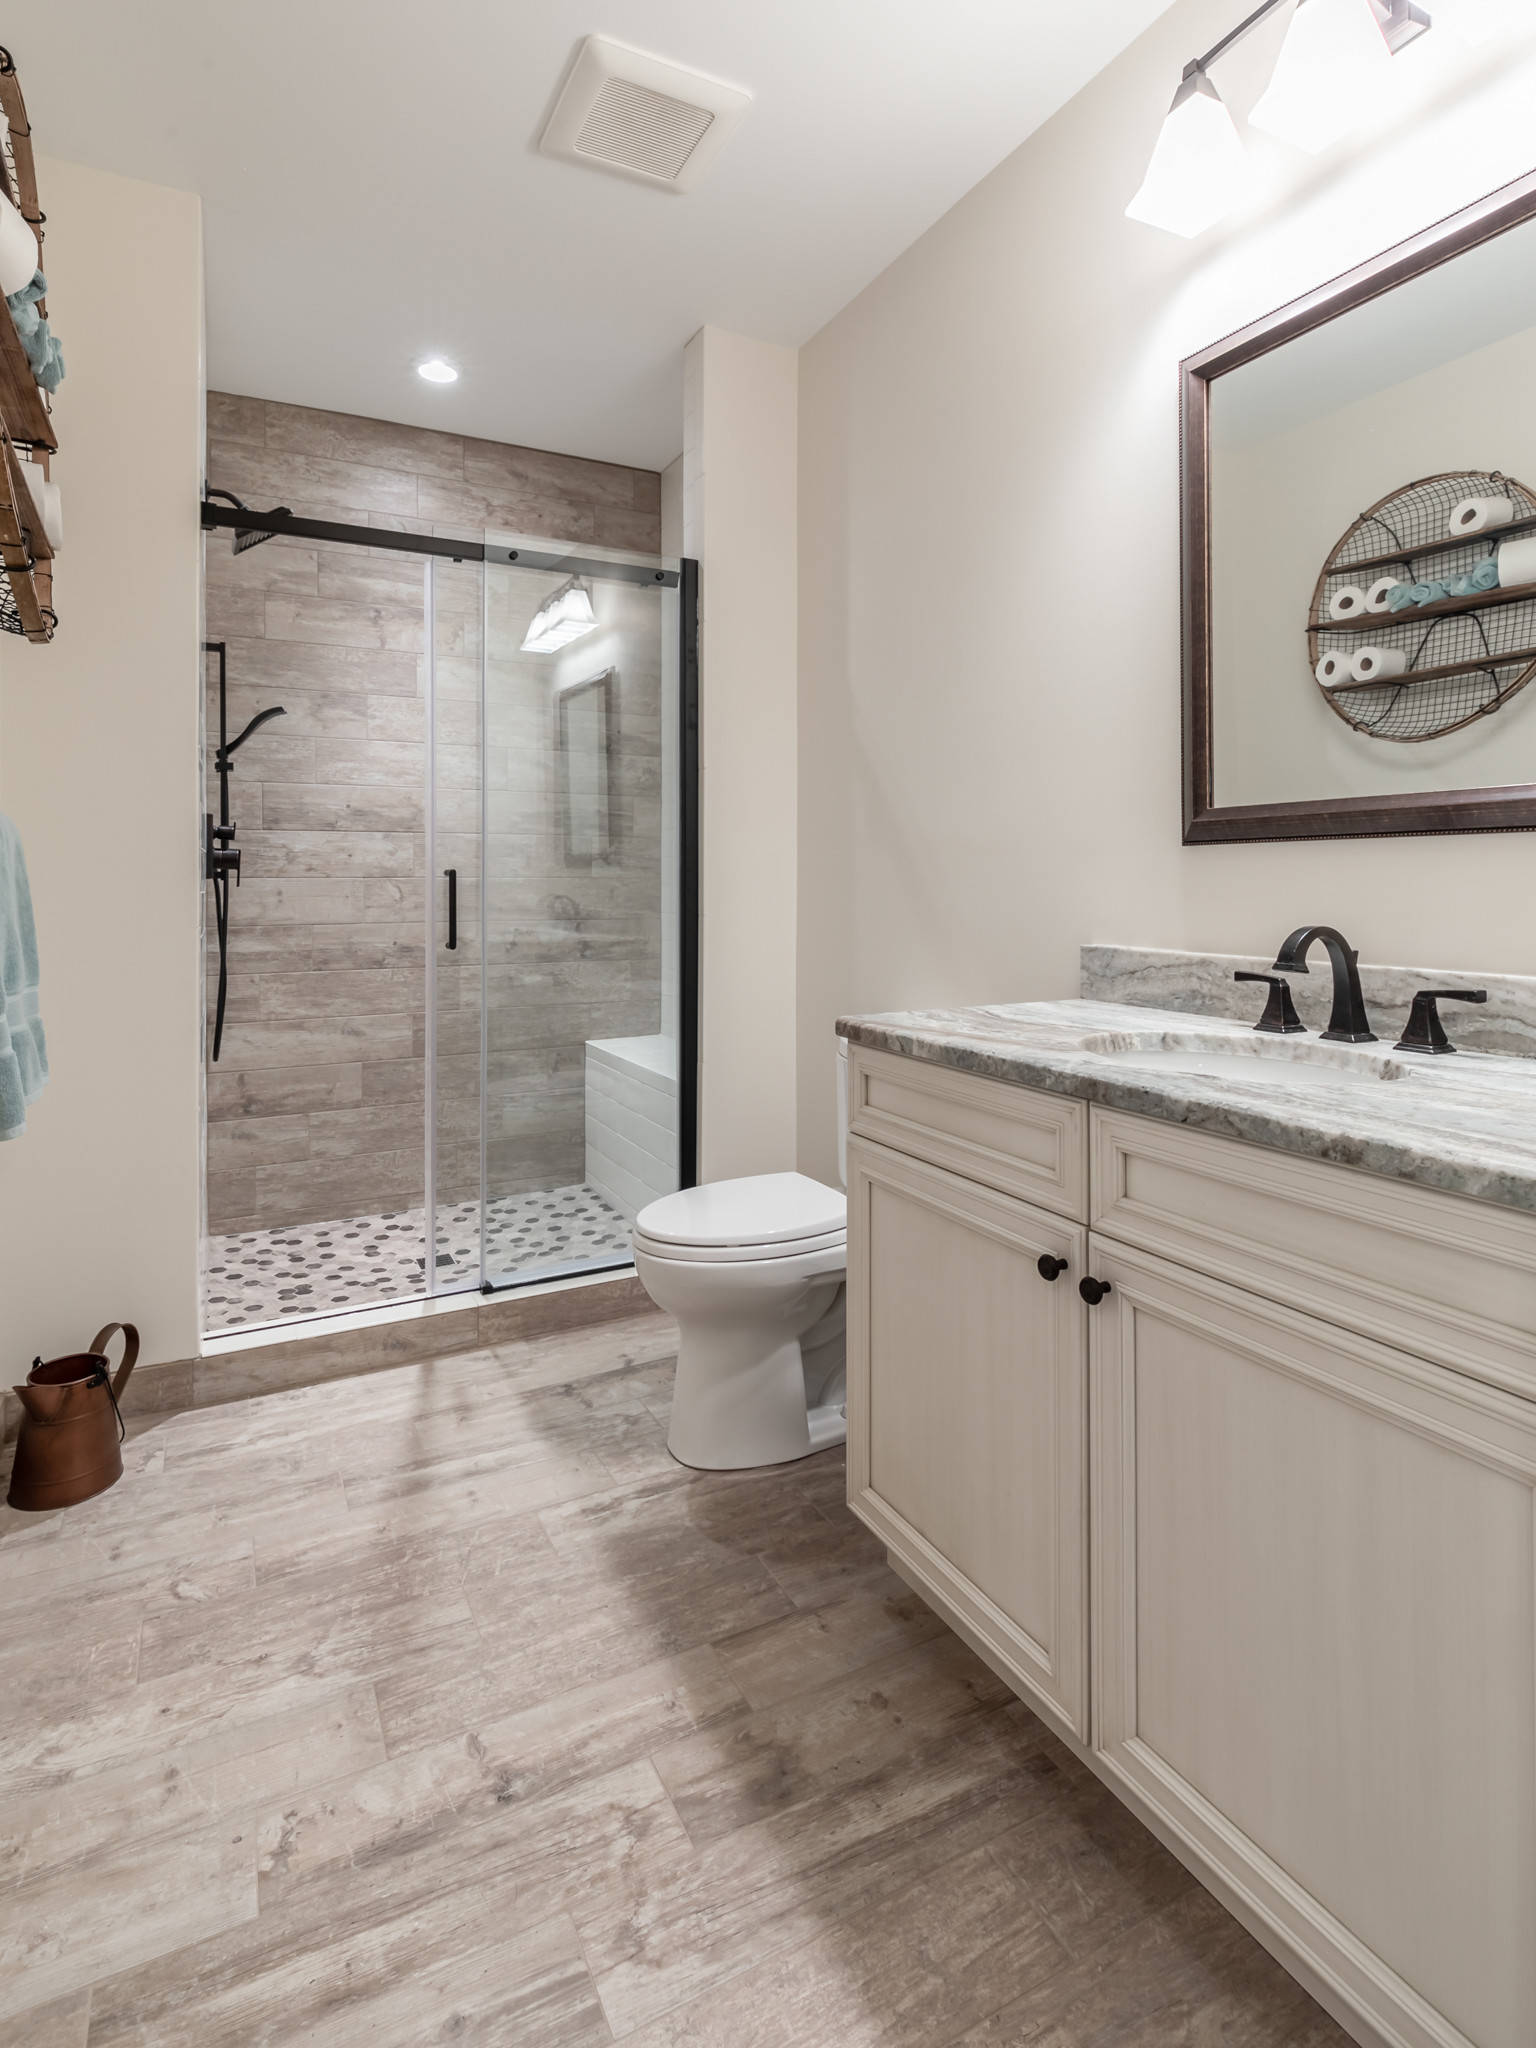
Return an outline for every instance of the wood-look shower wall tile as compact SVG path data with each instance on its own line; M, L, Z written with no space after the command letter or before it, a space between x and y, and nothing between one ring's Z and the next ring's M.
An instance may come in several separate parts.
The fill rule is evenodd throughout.
M286 1116L359 1105L363 1099L364 1068L361 1062L254 1069L231 1068L222 1062L207 1077L211 1146L214 1125L242 1119L283 1120ZM374 1074L395 1071L390 1065L374 1065L367 1070Z
M238 732L260 711L279 701L285 706L284 735L291 739L311 738L323 735L333 737L366 738L369 728L369 705L374 702L400 703L419 712L420 706L405 698L367 699L355 694L278 685L236 686L232 682L227 692L230 731ZM248 773L254 775L265 755L259 751L252 755ZM216 693L212 698L214 723L209 732L216 730ZM264 741L271 728L263 728Z
M265 445L274 451L368 465L400 472L451 479L463 475L463 440L457 435L350 415L268 401L264 405ZM239 401L245 405L257 405L261 401Z
M258 692L265 703L271 701L273 692L322 692L332 697L348 693L364 699L380 695L418 697L422 690L420 657L410 651L381 649L372 645L349 646L277 639L229 637L227 664L230 686ZM217 601L209 595L209 637L217 635ZM366 702L355 707L366 714Z
M299 598L277 593L265 599L265 635L270 640L338 645L353 649L419 653L424 644L424 613L421 604L360 602L331 597Z
M406 518L417 515L417 479L409 472L285 451L258 450L239 442L210 453L210 475L227 480L221 484L250 505L263 508L285 503L304 516L353 522L359 513L378 512Z
M392 833L312 831L278 832L264 830L248 833L240 832L244 877L352 875L383 876L411 874L415 869L417 836L409 832Z
M262 820L266 829L274 831L332 831L340 833L415 832L424 829L425 801L421 786L411 787L267 783L262 789Z

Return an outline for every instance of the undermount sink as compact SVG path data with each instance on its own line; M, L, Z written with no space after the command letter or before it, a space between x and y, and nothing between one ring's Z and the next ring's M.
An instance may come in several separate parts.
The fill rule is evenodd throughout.
M1243 1038L1167 1031L1151 1033L1116 1032L1099 1034L1084 1041L1082 1050L1142 1067L1239 1081L1252 1085L1325 1086L1398 1081L1413 1076L1413 1066L1372 1048L1325 1043L1318 1039L1254 1034Z

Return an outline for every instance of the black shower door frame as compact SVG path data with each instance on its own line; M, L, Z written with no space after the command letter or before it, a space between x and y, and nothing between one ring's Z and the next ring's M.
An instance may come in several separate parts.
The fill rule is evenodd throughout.
M654 587L676 587L679 593L678 758L679 790L679 862L678 1185L684 1189L698 1184L698 1114L700 929L700 775L699 562L683 556L676 570L597 557L585 558L574 550L549 551L309 518L280 510L265 513L222 505L205 498L200 508L203 530L234 529L299 540L330 542L352 548L381 549L466 563L502 564L600 575ZM482 1292L492 1294L544 1283L550 1275L541 1271L495 1283L482 1279ZM606 1270L596 1262L572 1273Z

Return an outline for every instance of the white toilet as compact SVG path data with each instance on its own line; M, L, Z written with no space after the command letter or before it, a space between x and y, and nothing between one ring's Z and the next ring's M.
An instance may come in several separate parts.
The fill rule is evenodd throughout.
M690 1467L720 1471L791 1462L845 1441L844 1288L846 1273L846 1199L843 1193L792 1171L716 1182L661 1198L639 1212L632 1236L637 1273L653 1301L679 1321L679 1351L668 1444L673 1456ZM846 1177L846 1043L838 1042L839 1168Z

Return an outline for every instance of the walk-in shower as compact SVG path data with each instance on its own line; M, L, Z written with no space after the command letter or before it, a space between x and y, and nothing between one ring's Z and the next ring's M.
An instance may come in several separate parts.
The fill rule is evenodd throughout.
M209 1067L205 1326L212 1332L426 1294L507 1287L629 1264L629 1227L639 1206L693 1179L696 947L696 580L693 564L648 553L492 533L470 540L239 510L205 503L205 528L265 526L275 545L232 558L210 531L207 630L221 634L222 699L231 723L281 697L284 719L240 732L241 899L233 919L217 911L210 928L210 1001L216 1015L219 955L227 973L219 1065Z

